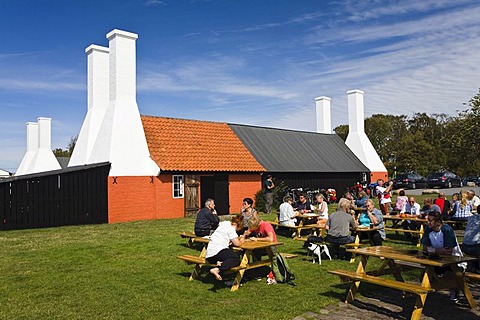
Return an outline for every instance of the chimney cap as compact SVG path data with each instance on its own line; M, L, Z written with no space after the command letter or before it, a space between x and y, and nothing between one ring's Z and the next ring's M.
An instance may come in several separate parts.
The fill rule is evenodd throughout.
M93 51L97 51L102 52L109 53L109 48L107 47L100 46L98 45L92 44L85 49L85 53L89 54Z
M114 29L106 35L106 38L109 40L113 39L116 36L120 36L126 38L131 38L129 39L134 40L138 39L138 35L134 33L129 32L117 29Z
M331 98L326 96L319 96L321 97L316 97L315 100L316 101L324 100L331 101Z
M347 91L347 95L359 93L357 94L364 94L364 91L357 89L352 89L354 90Z
M37 120L38 121L44 120L45 122L45 120L50 121L51 121L51 118L43 117L38 117Z

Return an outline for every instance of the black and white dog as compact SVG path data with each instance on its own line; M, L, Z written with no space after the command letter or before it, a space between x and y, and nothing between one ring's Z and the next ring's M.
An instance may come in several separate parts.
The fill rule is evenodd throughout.
M317 256L318 258L320 266L321 264L321 257L322 253L326 253L324 254L330 259L328 260L332 260L332 259L329 252L328 246L325 244L320 244L310 243L309 247L308 245L308 250L312 252L312 263L315 263L316 258L314 257Z

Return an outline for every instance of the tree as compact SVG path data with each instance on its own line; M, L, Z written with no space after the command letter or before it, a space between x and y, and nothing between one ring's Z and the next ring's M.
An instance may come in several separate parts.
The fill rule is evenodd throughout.
M69 144L67 145L67 149L65 150L61 148L57 148L53 150L52 150L55 156L58 157L70 157L73 151L77 141L78 137L78 135L74 137L71 137Z

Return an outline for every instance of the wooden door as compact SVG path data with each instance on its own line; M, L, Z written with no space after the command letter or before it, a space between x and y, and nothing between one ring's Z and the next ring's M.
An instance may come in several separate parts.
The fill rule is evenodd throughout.
M184 198L185 200L185 217L191 217L196 215L200 208L199 207L198 191L199 187L198 177L195 175L185 175L185 194Z

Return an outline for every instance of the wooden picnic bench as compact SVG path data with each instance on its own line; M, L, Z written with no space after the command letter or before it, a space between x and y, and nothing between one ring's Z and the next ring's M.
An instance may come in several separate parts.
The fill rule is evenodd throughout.
M241 250L243 251L243 257L241 258L241 262L239 266L229 269L228 272L236 273L231 290L232 291L238 290L245 271L248 270L265 266L270 266L273 256L272 246L282 245L283 243L263 241L248 241L248 240L238 247L234 247L234 249ZM190 281L197 279L203 267L216 267L208 262L205 257L208 243L206 243L200 255L201 256L185 255L178 255L177 258L184 261L188 264L195 264L194 270L189 278ZM254 261L252 253L257 249L266 249L269 259ZM293 254L287 254L285 258L293 258L298 255Z
M183 238L184 238L188 239L188 243L189 247L193 247L193 246L195 242L204 244L209 242L210 241L209 238L202 237L196 236L194 232L184 231L185 232L180 232L179 235Z
M332 270L327 272L339 276L342 282L351 282L350 288L347 290L346 303L353 301L357 292L361 282L365 282L394 289L412 293L417 295L417 297L411 317L412 320L416 320L420 319L426 300L428 293L445 288L451 288L451 284L462 291L472 309L476 308L477 305L465 281L467 277L458 266L458 263L472 261L476 259L472 257L441 256L437 259L431 259L411 250L398 249L385 246L377 246L358 249L349 249L348 251L356 254L361 257L360 261L355 272L343 270ZM402 276L402 265L398 262L404 262L410 267L418 267L423 269L422 279L420 284L406 283ZM453 270L451 281L444 278L438 278L435 273L435 267L445 267L448 266ZM367 271L366 268L369 257L376 257L384 259L382 264L378 269ZM380 277L384 275L393 275L395 279L391 279Z
M385 222L385 231L394 231L397 235L399 231L400 232L414 234L418 234L419 238L417 242L417 247L421 247L421 240L423 236L424 232L424 224L427 220L425 219L414 217L408 215L405 217L401 217L398 215L384 215L383 218ZM403 228L399 223L404 221L409 220L419 222L420 226L418 230L403 229ZM386 221L392 221L392 226L388 227L386 225Z
M312 234L314 229L319 229L321 233L321 237L325 236L325 227L322 227L317 224L314 224L304 225L304 221L305 219L314 217L315 216L307 215L301 215L297 217L300 219L299 225L292 226L280 225L278 218L278 214L275 220L276 221L266 221L269 223L275 228L280 229L278 228L283 228L287 229L294 230L295 234L294 239L302 238L301 234L302 230L311 230Z

